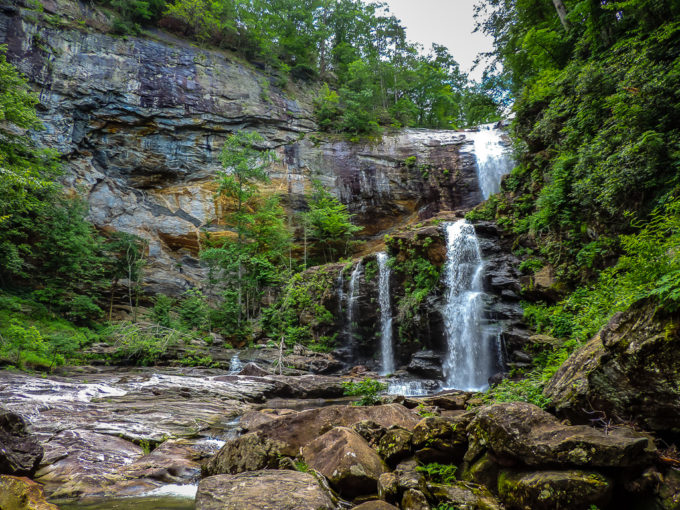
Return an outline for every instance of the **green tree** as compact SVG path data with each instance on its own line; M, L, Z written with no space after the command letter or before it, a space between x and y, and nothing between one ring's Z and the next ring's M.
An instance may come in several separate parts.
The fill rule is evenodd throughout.
M224 325L233 326L236 332L247 333L247 320L255 316L259 310L262 293L264 289L280 280L291 242L291 235L286 225L284 212L276 196L264 197L259 187L269 181L267 169L275 157L271 151L258 148L264 145L264 139L257 133L239 132L226 139L221 158L225 170L218 174L218 188L217 195L225 209L224 222L234 230L235 239L219 243L210 242L211 246L202 252L203 259L210 265L212 283L223 286L222 318L217 319Z
M331 261L348 254L350 247L350 243L354 236L362 228L355 225L351 222L352 216L344 205L316 180L313 184L313 192L308 198L308 211L302 214L303 225L305 233L305 239L310 239L316 248L323 256L325 262ZM305 260L307 251L305 245Z

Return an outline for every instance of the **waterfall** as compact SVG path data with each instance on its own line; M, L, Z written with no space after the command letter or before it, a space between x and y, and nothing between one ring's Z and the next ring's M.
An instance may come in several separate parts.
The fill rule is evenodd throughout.
M346 328L345 335L347 338L347 343L351 348L353 350L355 338L356 326L355 321L356 303L358 299L358 283L361 272L362 266L361 260L360 259L355 268L352 272L349 285L349 293L347 303Z
M377 254L377 259L379 270L379 298L381 330L382 375L386 375L394 372L395 365L392 342L392 317L390 299L390 288L389 284L390 270L387 264L387 255L384 251Z
M494 351L493 340L482 322L483 301L482 282L483 264L479 244L473 226L464 220L446 224L447 258L445 270L446 298L444 317L448 348L448 354L444 364L444 372L447 387L463 390L478 391L486 389L488 385L488 379L492 374L494 362Z
M494 127L495 123L480 126L478 131L474 132L467 132L466 136L473 141L473 148L477 166L478 179L484 200L488 199L490 195L499 191L502 176L508 173L513 169L514 165L510 152L502 138L502 132Z
M240 372L243 368L243 365L240 359L238 354L234 354L231 359L230 361L229 372L231 374L236 374Z

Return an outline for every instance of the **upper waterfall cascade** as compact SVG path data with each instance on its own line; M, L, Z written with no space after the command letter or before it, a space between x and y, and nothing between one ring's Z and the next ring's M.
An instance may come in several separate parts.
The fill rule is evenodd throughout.
M473 151L477 165L477 172L479 184L484 200L500 190L501 178L512 170L514 163L509 148L503 140L503 132L494 126L496 124L487 124L479 127L478 131L467 132L466 137L473 141Z

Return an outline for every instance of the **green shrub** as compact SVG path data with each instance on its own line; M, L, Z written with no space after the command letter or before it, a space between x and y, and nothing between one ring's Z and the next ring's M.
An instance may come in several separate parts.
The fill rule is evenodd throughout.
M387 390L388 385L370 378L366 378L359 382L347 381L343 382L344 394L348 396L360 396L361 398L352 404L358 406L369 406L378 404L381 400L378 394Z
M430 482L448 485L453 484L456 480L455 474L457 470L456 465L446 465L438 463L431 463L416 467L416 471L423 473Z

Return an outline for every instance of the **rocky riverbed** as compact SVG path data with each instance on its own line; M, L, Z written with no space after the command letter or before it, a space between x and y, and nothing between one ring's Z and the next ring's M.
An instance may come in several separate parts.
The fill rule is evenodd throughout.
M423 397L386 396L381 406L355 407L340 396L342 377L318 376L233 375L226 371L206 369L80 369L78 373L59 376L41 376L9 372L0 372L0 400L3 406L0 464L5 472L30 477L44 487L32 485L26 479L2 476L3 494L45 491L47 499L68 508L183 509L195 506L197 510L266 508L277 509L395 508L410 509L447 508L485 509L590 508L623 508L620 501L639 502L638 508L677 508L664 502L674 501L673 483L675 471L663 466L652 437L626 427L603 430L584 425L571 425L528 403L484 405L478 395L453 391ZM1 508L54 508L43 501L32 506L5 506Z

